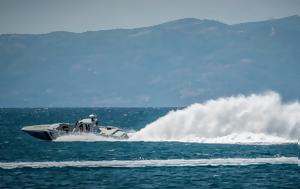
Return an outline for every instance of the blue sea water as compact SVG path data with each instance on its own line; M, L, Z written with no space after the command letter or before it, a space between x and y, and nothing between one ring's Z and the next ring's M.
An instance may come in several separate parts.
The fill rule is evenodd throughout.
M78 119L93 113L97 114L102 125L113 125L131 131L138 131L175 108L35 108L31 108L17 109L0 109L0 188L300 188L300 180L298 160L299 154L299 146L295 143L271 144L219 144L165 141L101 141L97 140L81 141L60 141L52 142L35 139L20 130L23 126L46 123L65 122L73 123Z

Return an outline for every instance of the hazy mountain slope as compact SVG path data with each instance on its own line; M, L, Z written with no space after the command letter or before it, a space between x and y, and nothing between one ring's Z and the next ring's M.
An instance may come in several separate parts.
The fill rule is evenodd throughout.
M226 95L235 95L241 93L259 92L267 90L276 90L287 100L298 99L300 92L300 16L293 16L280 19L234 25L228 25L211 20L183 19L145 28L112 30L79 33L59 32L37 35L26 35L10 34L0 35L0 106L4 107L21 106L180 106Z

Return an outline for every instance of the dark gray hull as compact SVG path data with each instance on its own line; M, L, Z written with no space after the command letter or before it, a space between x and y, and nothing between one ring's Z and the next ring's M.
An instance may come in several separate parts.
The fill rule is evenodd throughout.
M32 131L22 130L25 132L34 137L39 139L44 140L50 141L53 140L49 134L49 132L45 131Z
M22 128L22 132L23 131L36 138L43 140L49 140L47 141L55 140L59 135L60 134L64 134L68 132L61 130L62 131L55 129L55 127L60 124L51 124L49 125L43 125L27 126Z

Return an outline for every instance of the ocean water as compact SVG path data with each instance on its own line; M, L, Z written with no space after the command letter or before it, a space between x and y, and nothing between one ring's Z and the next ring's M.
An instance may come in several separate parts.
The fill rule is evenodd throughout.
M300 188L299 159L299 147L298 143L300 107L298 102L286 103L281 102L279 94L274 93L260 95L242 96L218 99L199 104L194 104L185 108L30 108L0 109L0 188ZM46 123L65 122L73 123L78 119L86 116L92 113L97 114L102 125L113 125L124 129L130 132L130 139L121 141L103 138L90 134L63 136L52 142L35 139L20 130L23 126Z

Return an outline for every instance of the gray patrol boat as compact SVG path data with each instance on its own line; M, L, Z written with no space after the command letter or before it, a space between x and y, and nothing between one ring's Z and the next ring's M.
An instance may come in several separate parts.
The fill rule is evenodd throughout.
M93 133L93 134L105 137L119 139L127 139L129 138L127 132L116 127L110 126L98 126L98 122L96 117L94 114L90 114L88 118L82 119L76 122L75 124L63 123L48 124L28 126L22 128L22 132L23 131L36 138L44 140L54 140L61 136L66 135L86 133Z

